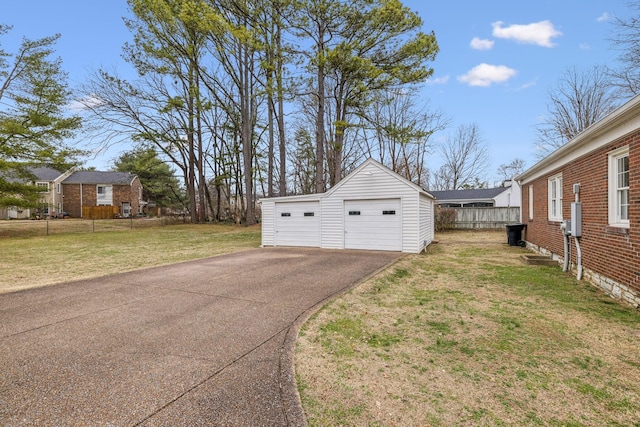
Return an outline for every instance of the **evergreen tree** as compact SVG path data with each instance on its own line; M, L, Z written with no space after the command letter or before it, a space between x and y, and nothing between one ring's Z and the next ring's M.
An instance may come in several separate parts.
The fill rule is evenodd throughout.
M67 115L64 108L69 102L71 93L67 83L67 76L61 67L61 58L51 58L54 52L53 47L60 35L34 40L24 39L15 55L0 48L0 205L30 207L37 198L37 190L30 185L23 183L36 179L28 173L27 165L48 165L61 170L68 168L80 152L67 147L64 142L68 138L80 127L80 117ZM7 34L12 27L0 24L0 36Z
M182 206L184 202L184 191L181 189L179 181L175 175L175 171L159 157L156 151L150 147L141 147L122 153L118 159L114 162L115 170L121 172L128 172L137 175L143 187L143 199L149 202L153 202L160 207L173 207Z

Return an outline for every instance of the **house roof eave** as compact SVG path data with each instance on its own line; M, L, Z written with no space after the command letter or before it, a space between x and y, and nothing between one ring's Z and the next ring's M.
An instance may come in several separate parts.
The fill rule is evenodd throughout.
M640 128L640 94L627 102L614 111L579 134L570 141L542 159L530 168L514 178L521 185L528 183L557 169L565 164L574 160L631 132Z

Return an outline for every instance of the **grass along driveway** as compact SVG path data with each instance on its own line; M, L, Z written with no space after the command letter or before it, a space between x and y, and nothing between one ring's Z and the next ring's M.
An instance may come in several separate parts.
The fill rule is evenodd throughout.
M0 238L0 293L41 286L73 280L90 278L142 268L179 262L259 247L260 243L260 226L246 227L202 224L204 225L179 225L99 233L71 234L60 234L36 237L16 237Z
M506 246L504 233L478 232L451 232L438 235L440 243L431 246L426 254L406 256L387 272L373 278L325 307L308 322L300 333L296 354L297 379L306 415L311 426L338 425L419 425L440 426L463 425L550 425L567 426L640 425L640 315L634 310L611 299L592 286L562 272L560 267L525 266L517 258L525 249Z

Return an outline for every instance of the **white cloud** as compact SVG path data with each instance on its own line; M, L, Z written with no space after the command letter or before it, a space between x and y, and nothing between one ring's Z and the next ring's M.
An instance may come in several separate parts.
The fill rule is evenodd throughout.
M508 80L517 74L517 71L504 65L499 65L499 66L483 63L468 71L466 74L458 77L458 80L471 86L475 86L488 87L495 83L500 83Z
M582 50L590 50L591 48L591 47L588 43L584 43L584 42L579 44L579 48Z
M597 22L606 22L612 19L613 17L612 15L607 12L605 12L597 18Z
M520 91L528 89L532 87L536 86L537 82L538 81L534 80L524 84L517 88L516 87L516 91Z
M75 113L79 113L102 105L106 102L96 96L91 95L80 99L76 99L66 106L67 108Z
M477 37L475 37L471 40L470 44L471 48L478 50L488 50L492 49L495 42L494 40L481 39Z
M441 84L446 84L450 80L450 76L449 75L445 75L445 76L435 78L427 80L427 84L434 84L432 85Z
M538 22L524 25L517 24L504 27L504 23L500 21L492 23L493 29L492 35L495 37L507 39L512 39L520 43L529 44L533 44L545 47L552 47L556 45L550 40L563 34L556 29L551 21L546 20Z

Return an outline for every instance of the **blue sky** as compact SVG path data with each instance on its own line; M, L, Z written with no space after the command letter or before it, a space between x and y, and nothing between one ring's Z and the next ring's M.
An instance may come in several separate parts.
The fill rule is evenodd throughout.
M434 31L441 50L433 64L434 76L422 91L432 108L440 110L453 120L451 127L436 137L434 142L439 142L451 134L458 125L477 124L487 145L491 164L485 176L493 185L497 167L516 158L524 159L528 167L534 164L535 128L546 116L547 91L555 86L567 67L588 68L594 65L615 65L617 55L607 40L614 28L611 22L613 16L627 17L630 13L625 0L544 0L540 1L506 0L404 0L405 5L418 12L424 22L424 31ZM9 36L0 39L4 48L11 51L23 36L34 38L61 33L55 52L62 58L72 85L83 83L91 71L101 66L122 71L129 69L120 58L121 46L131 38L121 19L128 13L125 0L92 1L86 0L29 0L15 1L3 0L0 22L15 26ZM112 151L86 163L100 168L108 168L116 154ZM439 162L437 155L429 165L435 167Z

